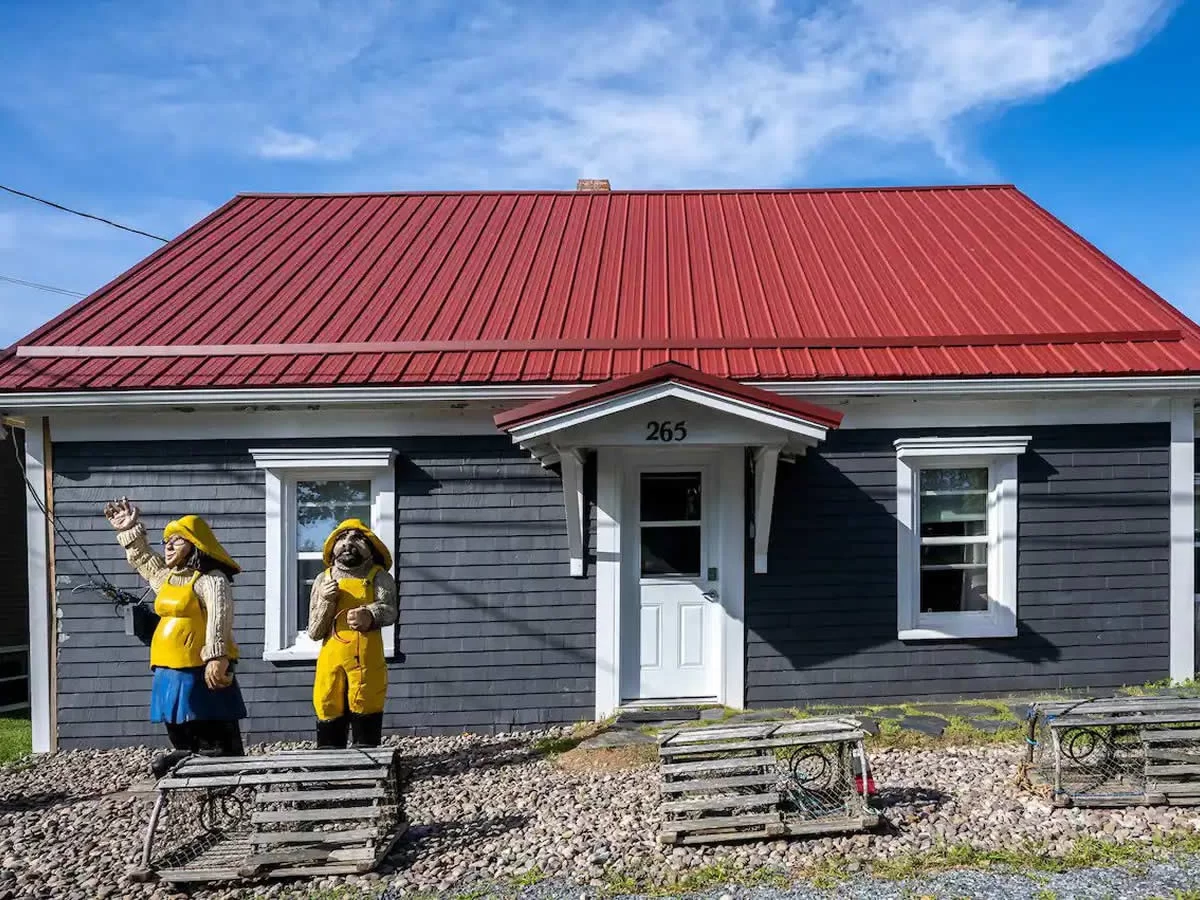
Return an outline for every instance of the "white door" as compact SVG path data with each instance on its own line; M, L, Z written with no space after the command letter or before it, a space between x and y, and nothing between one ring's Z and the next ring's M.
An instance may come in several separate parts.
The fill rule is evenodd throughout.
M719 614L717 554L715 550L715 466L676 466L643 467L630 472L625 519L629 524L625 561L632 570L626 584L634 595L625 606L633 626L625 633L628 652L623 667L627 675L626 700L714 698L719 665L717 635Z

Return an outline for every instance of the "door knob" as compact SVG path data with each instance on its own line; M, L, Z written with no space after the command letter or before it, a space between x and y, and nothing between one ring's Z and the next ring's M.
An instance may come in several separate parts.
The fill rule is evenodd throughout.
M711 589L706 591L702 592L702 596L706 599L712 601L719 601L719 595L716 589Z

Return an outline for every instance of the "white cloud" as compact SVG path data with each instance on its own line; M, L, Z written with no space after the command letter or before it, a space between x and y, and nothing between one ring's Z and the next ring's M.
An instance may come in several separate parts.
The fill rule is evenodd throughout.
M583 173L608 177L621 186L742 185L887 177L913 155L939 161L944 172L969 177L978 165L965 121L981 112L1036 99L1134 51L1166 20L1171 0L846 0L829 4L687 0L656 4L471 4L359 2L226 3L168 6L145 22L145 10L108 24L118 40L100 57L83 45L58 57L80 72L17 69L13 105L29 100L28 114L44 114L46 96L57 97L74 117L94 115L136 139L166 141L180 154L345 164L321 169L330 186L372 187L565 185ZM54 85L85 85L88 103ZM838 161L851 146L857 169L848 172ZM127 61L117 70L105 61L115 55Z
M355 143L353 138L343 135L331 135L317 138L269 126L255 144L255 152L264 159L299 160L340 160L349 158L354 153Z

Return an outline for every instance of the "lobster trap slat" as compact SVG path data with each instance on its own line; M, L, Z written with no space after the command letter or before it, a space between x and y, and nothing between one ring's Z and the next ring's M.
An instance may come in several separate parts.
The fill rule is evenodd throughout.
M660 736L659 747L663 821L658 839L663 843L684 844L709 843L862 830L874 826L879 819L868 803L870 772L863 743L865 734L853 719L813 719L800 722L757 724L671 732Z
M1200 698L1116 698L1037 704L1031 710L1031 760L1035 779L1052 787L1057 805L1098 806L1125 806L1196 803L1200 797Z
M199 882L264 877L291 877L310 874L355 874L375 869L406 829L399 762L394 749L352 749L331 751L294 751L241 758L188 758L157 784L158 794L144 843L142 874L171 882ZM171 845L156 856L155 840Z

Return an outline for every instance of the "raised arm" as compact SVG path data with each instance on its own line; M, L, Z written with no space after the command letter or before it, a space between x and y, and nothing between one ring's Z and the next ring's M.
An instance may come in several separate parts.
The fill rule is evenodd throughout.
M165 582L170 571L163 558L152 550L149 544L146 531L139 519L139 511L125 497L104 506L104 515L117 533L118 542L125 549L128 563L156 590Z

